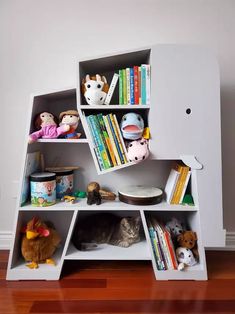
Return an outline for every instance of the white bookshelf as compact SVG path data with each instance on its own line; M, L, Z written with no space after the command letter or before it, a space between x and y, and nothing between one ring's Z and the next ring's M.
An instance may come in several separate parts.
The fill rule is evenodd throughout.
M98 181L102 188L108 188L116 193L125 184L143 184L164 188L173 161L182 160L192 167L191 184L191 192L194 199L195 206L170 205L164 201L157 205L141 206L128 205L119 201L105 201L99 206L88 206L85 199L80 199L74 205L58 201L54 206L39 208L30 204L20 205L21 189L18 196L14 226L14 239L10 252L7 273L7 280L59 280L64 260L151 260L156 280L207 280L205 246L215 247L224 245L225 239L222 216L222 194L221 179L219 85L219 75L216 60L206 51L199 47L172 45L158 45L140 49L79 61L78 66L77 88L68 88L52 91L42 92L32 96L27 132L27 137L33 130L33 118L38 112L49 111L58 116L60 112L71 109L77 109L81 119L78 132L82 133L82 138L75 140L56 139L50 140L39 140L32 145L25 144L24 157L28 152L40 151L44 156L46 167L67 166L79 166L78 170L74 172L75 190L85 190L88 183L92 181ZM137 164L133 162L101 171L97 162L85 117L90 114L105 113L116 113L119 122L123 114L133 111L142 115L151 132L150 149L151 154L148 160ZM86 104L80 89L81 80L86 74L102 73L110 81L115 70L145 63L151 64L151 105L119 105L115 92L110 105L90 106ZM198 264L183 271L158 271L156 265L147 227L146 218L149 213L164 221L173 217L177 217L187 222L191 229L197 232L200 260ZM104 244L96 250L84 252L76 250L71 241L74 228L79 217L98 212L111 212L121 216L140 214L144 231L142 241L127 248L122 248ZM20 230L25 223L36 215L43 219L52 221L62 238L61 245L53 257L56 261L56 266L40 264L38 269L32 270L26 267L20 252ZM23 164L21 178L23 183L24 168ZM189 115L187 109L191 110Z

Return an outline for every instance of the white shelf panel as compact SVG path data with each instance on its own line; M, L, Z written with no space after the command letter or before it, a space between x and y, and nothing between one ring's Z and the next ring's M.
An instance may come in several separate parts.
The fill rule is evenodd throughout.
M87 105L81 105L77 107L80 109L92 109L103 110L116 109L120 110L125 109L134 109L132 110L139 109L150 109L150 105L123 105L116 104L112 105L99 105L95 106Z
M88 141L85 137L85 139L69 139L71 140L67 139L38 139L35 143L39 142L42 143L64 143L68 144L77 143L88 143Z
M129 167L130 166L132 166L138 163L135 162L129 162L127 163L113 167L100 171L102 170L97 169L98 174L101 175L99 174L104 174L115 171L121 169Z
M56 263L56 265L49 265L45 263L39 264L39 267L36 269L31 269L26 266L27 263L22 259L24 258L19 259L18 264L14 267L10 269L8 273L7 280L46 280L59 280L62 265L62 261L61 257L62 253L62 249L58 249L52 257Z
M30 204L27 204L19 208L20 211L29 210L36 211L40 210L41 211L72 210L99 210L120 211L125 210L134 211L138 210L151 211L177 211L194 212L198 210L198 208L193 206L173 205L168 204L164 201L158 204L154 205L132 205L121 202L118 199L114 201L102 201L102 205L87 205L87 199L79 199L75 204L71 204L59 201L54 205L47 207L35 207Z
M205 269L203 268L201 264L196 264L196 265L189 267L185 268L185 270L181 271L176 270L156 271L156 279L159 280L207 280L207 273Z
M141 241L141 242L133 244L128 248L124 248L116 246L106 244L102 244L98 245L98 248L91 251L80 251L75 248L73 244L70 243L67 253L65 257L66 260L151 260L151 255L146 241Z

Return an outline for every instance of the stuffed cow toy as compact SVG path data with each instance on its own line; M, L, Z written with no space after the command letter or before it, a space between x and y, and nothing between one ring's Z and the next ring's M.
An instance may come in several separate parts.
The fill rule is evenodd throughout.
M86 75L85 79L83 79L82 84L82 92L86 100L89 105L103 105L108 92L109 86L105 77L106 76L102 76L102 78L98 73L94 76Z

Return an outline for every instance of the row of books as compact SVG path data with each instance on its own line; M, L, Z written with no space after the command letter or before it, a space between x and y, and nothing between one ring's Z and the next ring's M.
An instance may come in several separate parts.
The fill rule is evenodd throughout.
M125 104L134 105L142 104L143 105L150 105L150 64L143 64L140 66L135 66L130 68L120 69L118 73L114 73L105 101L105 105L109 105L114 91L119 79L119 104L121 105Z
M190 168L181 162L176 162L173 166L171 170L165 187L166 201L170 204L181 204L183 200L190 177L191 173Z
M99 166L101 171L114 167L118 165L124 164L128 162L127 155L126 147L120 130L116 115L111 113L106 115L100 113L96 115L90 115L86 117L87 122L90 132L93 143L94 150L96 155Z
M178 263L176 257L175 250L171 237L170 233L165 227L162 223L158 222L154 217L149 217L147 222L148 224L148 228L151 242L156 262L157 268L159 270L176 270L178 267Z

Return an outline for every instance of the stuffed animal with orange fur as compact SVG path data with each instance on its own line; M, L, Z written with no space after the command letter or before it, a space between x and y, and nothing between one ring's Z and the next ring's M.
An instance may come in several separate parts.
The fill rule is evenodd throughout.
M96 76L85 75L87 76L82 80L82 92L86 100L89 105L103 105L109 89L109 86L105 77L106 76L102 76L102 77L98 74L94 75Z
M199 257L199 255L197 245L197 236L196 232L192 231L184 231L177 237L177 241L180 247L186 248L190 249L193 253L195 258L198 259Z
M55 265L55 263L52 258L52 256L59 245L61 239L57 231L53 227L49 227L49 225L45 223L37 217L33 217L22 230L23 236L21 246L21 251L24 258L26 262L31 262L25 265L31 269L38 268L38 263L45 263Z

